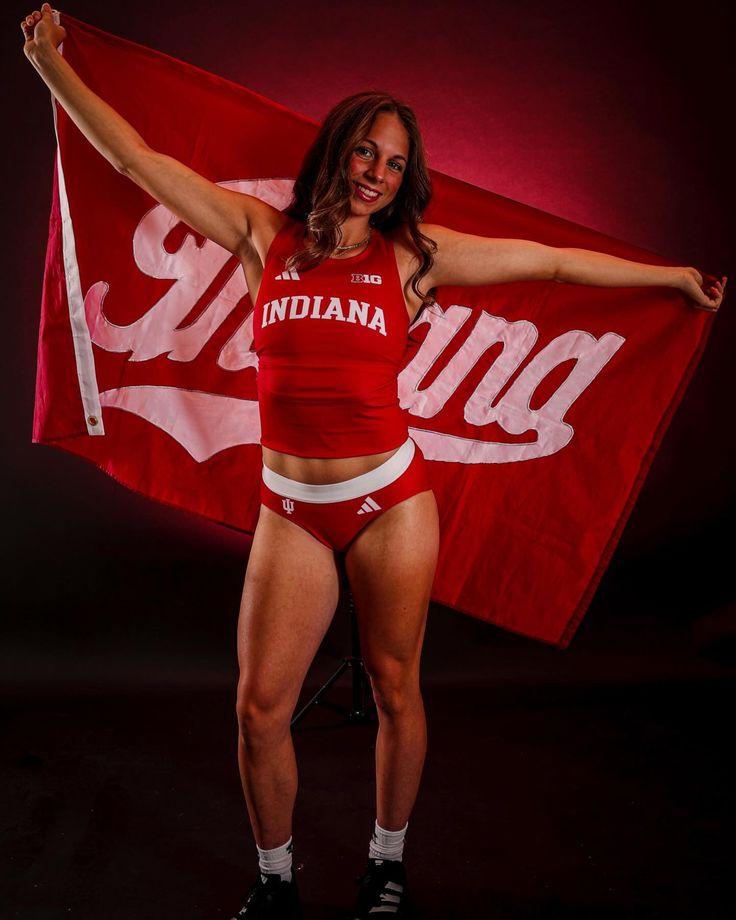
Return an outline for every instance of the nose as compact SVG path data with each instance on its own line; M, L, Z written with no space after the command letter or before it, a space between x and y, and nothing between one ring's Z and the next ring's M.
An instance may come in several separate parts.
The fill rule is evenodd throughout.
M381 183L384 179L386 165L383 160L375 159L366 172L366 175Z

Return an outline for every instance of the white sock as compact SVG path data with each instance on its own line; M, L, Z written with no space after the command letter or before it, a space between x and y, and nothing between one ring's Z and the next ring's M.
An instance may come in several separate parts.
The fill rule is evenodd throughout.
M259 865L262 875L262 881L265 881L265 874L276 874L286 881L292 881L292 854L293 846L291 835L284 845L270 849L262 849L256 844L259 860Z
M369 846L369 857L378 860L402 860L405 835L408 827L408 822L402 830L396 831L389 831L381 828L376 819L375 828Z

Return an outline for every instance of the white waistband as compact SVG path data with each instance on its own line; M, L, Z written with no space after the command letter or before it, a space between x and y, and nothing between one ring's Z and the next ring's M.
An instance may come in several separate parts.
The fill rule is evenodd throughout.
M414 456L416 445L410 436L405 443L386 461L371 471L341 482L326 484L309 484L292 480L264 466L262 472L263 480L267 487L278 495L310 503L327 503L348 500L364 496L365 494L385 487L401 476L409 466Z

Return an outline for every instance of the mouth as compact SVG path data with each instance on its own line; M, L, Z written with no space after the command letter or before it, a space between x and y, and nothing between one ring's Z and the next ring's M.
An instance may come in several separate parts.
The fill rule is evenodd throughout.
M379 198L381 193L354 180L353 181L355 188L357 197L364 201L369 202L375 201Z

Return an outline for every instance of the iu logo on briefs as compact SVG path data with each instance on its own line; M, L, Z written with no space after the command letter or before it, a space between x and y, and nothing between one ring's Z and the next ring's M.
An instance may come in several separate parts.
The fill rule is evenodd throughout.
M287 514L292 514L295 509L295 504L293 500L289 498L284 498L282 501L282 505Z

